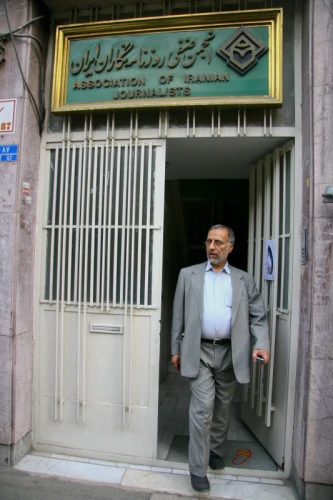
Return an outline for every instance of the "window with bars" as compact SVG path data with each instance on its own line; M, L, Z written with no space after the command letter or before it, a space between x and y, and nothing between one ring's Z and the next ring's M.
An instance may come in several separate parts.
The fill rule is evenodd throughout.
M46 222L43 227L46 234L46 263L44 299L51 302L60 301L69 304L79 304L84 302L92 306L122 306L125 302L138 306L149 306L152 302L152 256L153 238L156 146L148 144L113 143L111 147L96 143L87 147L83 144L71 145L65 148L59 147L49 150L49 186Z

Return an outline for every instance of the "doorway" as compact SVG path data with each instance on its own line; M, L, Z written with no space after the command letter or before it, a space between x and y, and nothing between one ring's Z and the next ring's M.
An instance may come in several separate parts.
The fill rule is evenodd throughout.
M170 462L187 462L188 434L188 412L190 397L188 381L175 372L169 362L172 301L178 274L181 267L203 262L206 258L203 243L208 229L212 224L223 223L235 229L236 246L229 260L231 264L254 274L267 306L271 324L272 314L262 274L258 276L258 261L254 270L249 260L253 261L253 243L263 247L265 239L272 238L277 227L273 228L273 215L264 213L266 209L273 213L272 205L267 204L259 210L258 199L275 198L274 212L279 209L276 198L280 196L281 185L276 187L273 174L275 163L279 163L279 178L286 180L286 173L283 169L284 157L280 159L286 139L253 139L229 139L211 140L197 139L191 142L191 148L179 142L178 149L175 139L169 152L167 142L166 168L163 273L159 408L157 458ZM252 425L244 415L247 411L245 399L250 389L243 391L243 387L239 385L233 402L232 415L228 436L226 461L229 468L277 471L284 465L280 459L273 459L270 446L262 439L264 423ZM265 181L267 173L262 164L266 159L272 170L272 178L270 184ZM249 223L256 234L261 227L260 236L249 239ZM253 191L253 177L256 184L261 182L262 194L257 189ZM265 218L272 220L268 229ZM280 255L280 269L284 257ZM274 431L274 436L279 436L279 432ZM292 175L289 164L290 180Z

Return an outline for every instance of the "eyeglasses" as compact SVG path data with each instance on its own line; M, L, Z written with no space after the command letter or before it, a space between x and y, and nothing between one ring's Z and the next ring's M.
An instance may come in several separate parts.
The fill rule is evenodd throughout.
M204 242L206 246L210 246L212 244L216 247L218 248L222 246L224 244L226 244L220 240L216 240L208 239L204 241Z

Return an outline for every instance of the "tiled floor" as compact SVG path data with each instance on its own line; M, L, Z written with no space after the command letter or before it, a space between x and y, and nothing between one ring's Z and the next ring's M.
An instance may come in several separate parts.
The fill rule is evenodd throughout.
M93 482L154 491L188 495L195 494L190 485L188 470L175 469L125 464L56 454L39 453L35 452L24 457L14 468L30 473L43 475L54 476L66 479L81 480L88 482ZM226 474L209 474L211 489L210 494L203 494L204 497L220 497L224 499L251 500L298 500L292 489L281 480L239 476Z
M190 397L190 391L188 381L178 373L175 372L171 367L166 379L160 385L159 398L158 441L158 458L162 460L166 459L173 439L175 435L188 435L189 429L188 416L188 412ZM241 420L239 415L240 411L241 391L240 385L236 392L232 408L232 415L228 435L228 440L253 442L257 440Z

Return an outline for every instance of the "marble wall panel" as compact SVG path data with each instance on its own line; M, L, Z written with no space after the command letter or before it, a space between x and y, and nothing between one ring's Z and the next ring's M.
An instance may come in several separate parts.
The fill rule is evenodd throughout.
M307 449L305 459L305 479L309 482L315 482L327 484L332 484L333 480L332 444L333 440L333 359L319 359L311 361L310 386L310 396L308 410L308 418Z
M13 392L14 404L13 427L13 441L16 442L31 430L32 420L32 369L33 347L32 331L19 335L14 338L14 355Z
M12 287L13 279L13 263L14 241L14 235L16 218L14 213L0 213L0 253L1 257L0 262L0 335L11 335L13 326L12 310L13 304L13 291Z
M11 442L12 417L11 413L12 409L12 355L12 338L9 336L0 335L0 443L5 444L10 444Z

